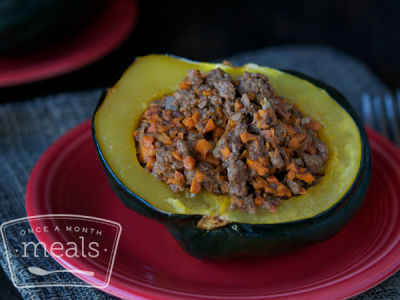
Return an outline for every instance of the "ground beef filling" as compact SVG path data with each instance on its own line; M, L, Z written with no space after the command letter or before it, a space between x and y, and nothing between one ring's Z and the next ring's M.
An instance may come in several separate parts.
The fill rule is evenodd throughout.
M139 127L134 133L139 162L158 179L167 184L175 192L188 190L196 195L203 189L218 195L231 195L231 209L243 209L252 214L259 207L275 212L281 201L290 197L305 194L307 189L318 182L323 174L328 156L328 148L318 137L318 130L322 127L320 123L303 116L295 105L276 95L273 88L265 75L245 72L238 80L233 80L230 75L218 68L206 74L197 70L190 70L174 94L152 102L143 115Z

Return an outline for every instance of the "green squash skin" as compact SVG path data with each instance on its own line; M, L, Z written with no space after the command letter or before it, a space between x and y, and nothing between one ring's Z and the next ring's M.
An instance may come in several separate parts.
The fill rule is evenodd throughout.
M108 165L101 152L96 136L94 121L92 123L92 135L96 149L107 175L108 180L115 195L129 208L145 216L162 223L183 249L192 256L201 259L231 259L246 256L262 256L288 253L330 238L341 230L355 215L360 208L367 193L371 175L371 155L367 135L360 119L344 96L335 89L319 81L297 72L284 70L285 72L306 80L323 89L338 103L342 106L353 119L360 133L362 148L362 153L360 169L352 186L339 202L328 210L312 218L277 224L254 224L232 223L225 226L211 230L197 229L197 223L202 216L196 215L184 215L167 213L157 209L125 187L116 176ZM94 114L100 106L106 95L105 91L99 102Z

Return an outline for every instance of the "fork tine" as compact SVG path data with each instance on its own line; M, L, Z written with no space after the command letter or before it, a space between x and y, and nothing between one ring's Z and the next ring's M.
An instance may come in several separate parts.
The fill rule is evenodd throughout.
M385 104L386 112L388 117L389 123L390 128L393 135L394 141L396 145L400 147L400 126L399 119L398 114L399 116L399 111L395 104L395 102L392 96L388 94L386 94L384 100L385 100ZM398 91L397 96L397 101L400 106L400 94Z
M389 138L387 119L386 113L385 113L382 99L378 96L374 96L373 99L373 105L376 118L381 133L387 138Z
M374 128L374 122L372 105L371 96L370 98L369 94L364 93L363 95L362 93L362 119L363 119L365 124L372 128Z
M400 89L399 88L396 92L396 101L397 105L396 109L397 107L398 116L400 116ZM400 121L400 117L398 118Z

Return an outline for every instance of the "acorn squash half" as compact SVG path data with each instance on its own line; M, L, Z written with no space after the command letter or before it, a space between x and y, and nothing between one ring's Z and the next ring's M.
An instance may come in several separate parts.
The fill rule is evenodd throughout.
M371 162L369 145L365 131L358 117L344 97L334 89L320 82L299 73L278 70L252 64L236 67L221 64L201 63L165 55L150 55L136 59L115 85L104 93L94 113L92 131L96 148L113 190L119 199L128 207L143 215L163 223L171 234L188 253L199 258L224 259L241 256L258 256L273 253L282 253L329 238L343 228L360 208L367 191L371 172ZM285 97L289 102L296 103L303 114L321 123L324 127L319 132L319 136L327 145L329 153L325 176L318 184L310 188L305 195L284 200L276 213L261 209L253 214L238 210L229 210L230 196L219 196L206 192L201 192L193 198L184 193L175 193L141 167L136 155L136 149L132 133L137 128L141 115L146 109L151 101L174 91L189 69L208 71L219 67L236 78L245 71L261 73L268 76L278 95ZM204 216L217 216L230 222L228 225L211 230L199 229L196 224Z

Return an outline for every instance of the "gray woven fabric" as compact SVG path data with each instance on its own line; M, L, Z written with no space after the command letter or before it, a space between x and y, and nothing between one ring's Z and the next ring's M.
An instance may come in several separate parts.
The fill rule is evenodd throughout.
M24 201L26 185L31 171L35 163L48 146L68 130L91 116L100 94L100 90L92 91L61 94L35 99L22 103L6 104L0 105L0 223L20 217L26 216ZM328 48L318 47L286 46L288 47L277 47L235 55L229 60L236 65L251 62L286 69L297 70L333 85L349 98L359 112L359 100L362 93L366 92L383 94L388 89L362 63L346 55ZM113 298L93 288L41 288L39 289L22 289L18 290L22 297L28 299L108 299ZM386 281L356 298L361 299L400 299L400 274L398 273ZM8 277L10 276L5 257L4 249L0 246L0 264ZM0 300L4 294L0 289ZM12 263L19 264L18 260ZM26 268L21 265L21 269Z
M64 133L76 125L90 117L100 94L99 90L93 91L62 94L33 100L25 103L7 104L0 106L0 222L26 216L24 201L26 185L31 171L35 163L48 146ZM19 289L21 296L26 299L112 299L108 295L93 288L75 288L53 288ZM0 264L7 275L10 276L10 274L5 257L4 247L0 246ZM46 260L49 264L47 269L61 269L56 261ZM18 260L13 260L14 266L22 263ZM26 271L19 276L30 276ZM3 292L0 290L0 299L2 299ZM18 243L18 236L14 238ZM19 268L26 269L26 265Z

